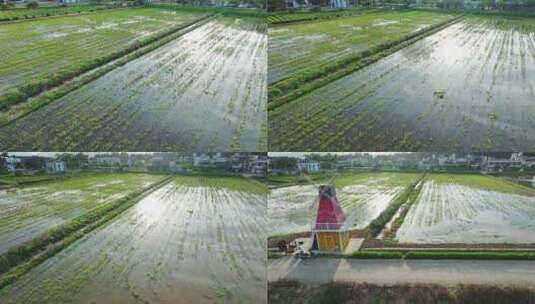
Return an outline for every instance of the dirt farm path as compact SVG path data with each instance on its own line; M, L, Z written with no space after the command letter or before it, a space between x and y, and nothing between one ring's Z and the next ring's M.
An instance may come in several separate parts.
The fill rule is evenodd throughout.
M481 260L477 261L459 260L395 260L373 259L368 260L356 259L326 258L315 258L308 260L302 260L295 258L281 258L268 261L268 281L274 281L281 279L296 280L309 285L317 285L335 281L353 281L359 283L391 284L400 283L431 283L449 286L460 284L512 285L526 287L535 288L535 261L487 261Z

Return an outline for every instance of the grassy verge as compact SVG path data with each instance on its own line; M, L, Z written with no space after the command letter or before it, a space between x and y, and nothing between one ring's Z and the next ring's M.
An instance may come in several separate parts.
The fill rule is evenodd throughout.
M378 236L385 227L386 224L391 221L392 217L397 213L399 208L403 205L410 200L415 200L419 192L415 189L418 184L426 175L422 175L421 177L406 187L403 192L399 194L379 216L370 223L368 230L370 237L374 238Z
M5 23L11 21L23 21L34 20L49 17L53 17L71 15L78 15L84 13L95 12L118 8L122 6L111 4L80 4L82 5L77 5L62 7L64 6L54 7L43 7L34 9L22 8L16 8L4 10L0 10L0 22Z
M528 11L509 11L499 10L493 11L477 9L461 9L463 10L455 9L451 9L429 8L415 8L415 10L429 12L436 12L456 14L467 14L477 16L494 16L517 17L535 17L535 11L530 12Z
M63 73L59 73L53 76L38 80L32 81L22 87L10 89L5 93L0 95L0 110L4 111L12 106L25 101L31 97L35 96L60 85L85 73L103 66L115 60L122 61L117 59L127 59L129 60L119 65L123 65L127 62L144 54L148 51L142 52L149 46L156 45L159 47L164 43L158 43L163 40L167 42L171 40L165 39L173 36L178 32L194 25L213 15L209 14L191 22L179 25L163 32L140 41L137 41L130 46L124 49L107 55L81 65L75 70ZM99 77L93 77L83 83L86 83ZM95 73L100 77L101 73ZM112 69L105 69L107 72ZM154 49L149 47L149 51Z
M275 259L280 258L286 255L284 255L284 254L276 252L269 252L268 250L268 259Z
M486 285L460 285L449 287L436 284L406 284L380 285L365 283L341 282L333 282L317 286L309 286L296 281L286 280L281 280L268 283L268 302L276 304L280 303L289 304L305 303L314 304L347 303L401 303L422 304L426 303L459 304L508 303L535 303L535 290L521 287L510 287Z
M181 11L196 12L200 13L205 12L210 12L215 14L219 14L224 16L235 17L245 17L262 18L267 16L268 14L266 11L258 9L250 8L233 8L213 7L209 6L205 7L183 6L172 4L149 4L145 7L160 8Z
M365 250L344 256L345 258L366 259L416 259L439 260L443 259L462 260L535 260L535 252L503 251L446 251L397 251Z
M199 19L172 29L150 39L130 52L120 51L122 55L111 58L110 56L110 61L99 64L93 69L85 69L79 73L79 76L67 82L68 79L58 80L55 88L49 90L44 87L42 89L47 91L21 104L30 95L20 95L21 100L16 101L17 105L12 105L8 110L0 113L0 127L5 126L62 97L88 83L119 67L160 47L197 28L214 16L208 15ZM2 104L2 98L0 95L0 104ZM37 94L43 92L35 92ZM0 109L4 108L0 105Z
M268 193L267 187L263 184L259 182L252 182L251 180L238 176L216 176L194 175L177 175L173 177L177 183L191 187L199 187L199 185L212 188L219 189L225 188L230 190L265 195Z
M13 186L19 186L38 183L48 181L55 181L61 179L71 178L72 177L80 175L78 174L37 174L39 175L23 176L0 176L0 185Z
M129 194L123 198L108 204L96 208L85 214L78 217L67 223L55 228L51 229L35 239L11 249L0 256L0 288L8 285L21 276L50 257L54 255L88 233L108 222L135 204L142 198L171 180L173 178L169 177L137 192Z
M390 240L394 239L399 229L402 225L406 216L408 213L411 207L416 201L419 195L421 188L421 186L414 188L412 192L408 195L406 203L401 205L401 210L398 217L394 219L389 229L385 229L383 236L386 239L390 239ZM421 182L423 183L424 179L422 177Z
M371 64L410 45L423 38L433 34L461 20L464 16L458 16L453 18L421 30L397 40L384 43L353 56L348 57L337 61L332 61L320 66L313 67L308 70L291 77L281 80L269 86L268 91L268 110L273 110L295 99Z
M297 185L311 185L311 181L316 183L325 182L329 181L329 176L324 174L315 174L306 176L302 175L268 175L268 181L269 185L276 188L285 187Z
M266 19L269 25L281 25L312 21L354 16L359 14L372 12L373 10L359 8L357 9L340 10L332 11L310 12L281 13L269 15Z

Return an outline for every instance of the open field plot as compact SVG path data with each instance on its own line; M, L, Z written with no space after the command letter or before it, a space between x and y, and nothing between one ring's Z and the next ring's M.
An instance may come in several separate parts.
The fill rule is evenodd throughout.
M419 196L407 214L402 225L397 233L397 239L401 242L426 243L535 243L535 190L526 187L493 177L473 175L457 175L439 174L428 176L424 182Z
M179 12L162 9L150 8L135 8L121 10L105 11L98 13L39 20L6 24L0 26L0 51L2 58L0 65L0 93L4 93L9 89L17 88L63 75L74 75L80 71L111 54L119 52L156 34L200 18L202 14L187 12Z
M5 10L0 10L0 21L9 20L29 19L32 18L52 16L68 14L73 14L93 11L106 9L112 6L101 4L83 4L81 5L76 5L64 7L60 6L54 7L43 7L35 9L21 8Z
M402 173L360 173L362 174L340 176L336 178L337 197L347 217L346 221L351 228L362 229L368 226L389 204L395 196L417 178L418 174ZM317 188L313 185L305 186L291 186L272 190L268 200L269 235L273 235L309 231L315 217L316 207L313 203L317 200Z
M143 174L92 174L58 181L45 182L26 187L13 187L6 190L0 190L0 254L13 247L41 235L49 229L75 218L100 205L108 203L121 198L131 193L139 190L163 178L163 176Z
M67 178L72 175L67 175L45 174L37 174L35 175L6 175L0 176L0 186L8 187L17 185L22 184L33 183L42 181L58 179Z
M361 52L385 42L395 40L434 24L444 21L453 17L452 15L430 12L419 12L415 11L401 12L385 12L371 12L351 17L336 18L324 21L308 22L293 25L275 26L269 26L269 46L268 59L269 63L268 76L269 84L300 72L304 72L312 66L321 65L330 61Z
M0 142L2 147L17 147L21 149L65 149L90 151L101 150L105 151L126 149L131 150L190 150L198 149L254 151L265 149L266 141L266 59L267 40L265 23L261 19L219 17L161 47L122 66L0 130Z
M358 8L356 9L333 10L331 11L320 11L316 12L306 11L283 12L273 13L269 14L266 18L267 22L271 24L275 24L290 23L324 19L341 17L346 16L350 16L364 12L370 11L372 10Z
M179 177L143 199L108 225L89 234L34 269L0 292L0 302L5 303L225 303L266 303L266 298L265 195L255 191L257 186L244 180L232 179L221 182L218 178L200 179Z
M338 80L332 82L270 112L269 119L270 148L277 150L345 151L363 149L378 151L461 150L493 149L503 151L532 149L535 145L535 37L535 18L493 17L467 17L466 19L415 43L375 63Z

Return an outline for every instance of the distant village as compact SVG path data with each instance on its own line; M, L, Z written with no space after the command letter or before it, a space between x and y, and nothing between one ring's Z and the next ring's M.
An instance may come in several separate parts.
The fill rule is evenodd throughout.
M267 5L269 11L278 11L287 10L291 11L300 10L310 10L314 11L322 8L339 9L346 9L356 7L393 8L429 8L452 9L483 10L523 10L528 11L534 7L534 3L529 1L511 0L423 0L403 1L359 0L268 0Z
M109 172L124 171L150 171L176 173L189 173L198 171L227 172L251 176L265 176L268 164L266 153L195 153L191 154L171 153L149 153L145 154L127 153L90 153L86 154L80 153L74 154L70 153L58 154L54 156L24 155L18 155L14 153L3 153L1 159L4 174L18 175L44 173L58 174L73 171L88 170Z
M517 153L466 154L418 153L395 154L374 156L370 154L358 153L350 155L314 154L306 155L302 158L280 157L270 159L269 174L293 174L302 172L315 173L330 171L359 170L407 170L430 171L472 171L484 173L519 172L535 171L535 154Z

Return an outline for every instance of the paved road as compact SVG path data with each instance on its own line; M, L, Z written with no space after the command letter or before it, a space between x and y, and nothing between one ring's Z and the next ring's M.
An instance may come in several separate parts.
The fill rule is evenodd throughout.
M368 260L356 259L322 258L316 258L308 260L300 260L296 258L282 258L269 260L268 273L269 282L284 278L297 280L309 285L317 285L333 281L345 281L364 282L380 284L411 283L432 283L450 286L461 284L475 284L514 285L535 288L535 261L477 261L455 260L384 260L372 259Z

